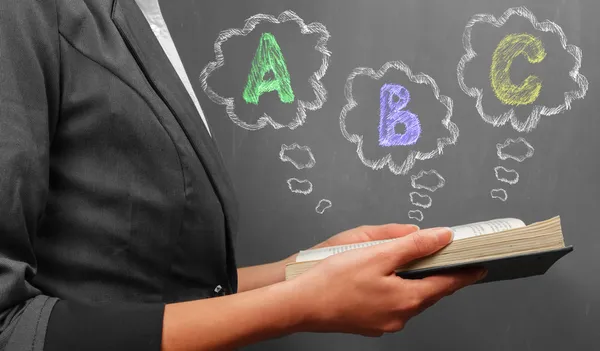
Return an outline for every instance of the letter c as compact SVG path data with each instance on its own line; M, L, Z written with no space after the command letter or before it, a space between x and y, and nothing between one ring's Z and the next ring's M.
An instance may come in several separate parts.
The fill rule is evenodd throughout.
M527 33L509 34L501 40L494 52L490 72L490 78L492 87L496 96L502 103L514 106L532 104L538 97L542 86L541 81L537 76L531 75L526 78L520 85L513 84L510 79L510 69L513 60L520 55L524 55L530 63L534 64L542 61L546 55L542 42L537 38Z

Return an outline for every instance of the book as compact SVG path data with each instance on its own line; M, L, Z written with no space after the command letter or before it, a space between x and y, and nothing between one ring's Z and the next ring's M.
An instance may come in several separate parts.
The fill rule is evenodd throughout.
M462 268L479 267L487 269L488 274L480 283L521 278L545 274L550 267L561 258L573 250L573 246L566 246L559 216L547 220L527 225L517 218L503 218L451 227L454 237L451 243L433 255L421 258L397 269L396 274L402 278L417 279ZM287 264L285 270L286 280L293 279L326 258L346 251L363 248L397 239L381 240L300 251L295 262Z

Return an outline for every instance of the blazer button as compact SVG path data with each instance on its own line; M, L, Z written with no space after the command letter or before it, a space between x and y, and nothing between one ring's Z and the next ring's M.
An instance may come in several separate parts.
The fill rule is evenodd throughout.
M214 290L214 296L223 296L225 295L225 291L221 285L217 285Z

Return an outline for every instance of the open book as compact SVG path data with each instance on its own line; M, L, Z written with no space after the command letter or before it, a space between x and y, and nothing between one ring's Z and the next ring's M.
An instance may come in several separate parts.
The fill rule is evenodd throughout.
M545 221L527 225L520 220L512 218L492 220L453 227L454 241L433 255L419 259L397 269L397 275L407 278L418 278L459 268L474 267L485 267L489 273L482 282L512 279L544 274L557 260L574 249L565 245L559 216ZM349 250L358 249L397 239L384 240L300 251L295 262L286 265L286 280L296 277L327 257Z

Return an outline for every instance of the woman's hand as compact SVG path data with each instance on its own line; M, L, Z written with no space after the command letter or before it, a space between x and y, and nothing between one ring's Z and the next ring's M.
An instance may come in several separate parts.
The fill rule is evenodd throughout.
M405 224L385 224L387 225L371 226L365 225L345 231L333 236L321 243L312 248L313 249L332 246L352 244L356 243L389 239L398 238L419 230L419 227L415 225Z
M349 244L368 241L388 239L406 235L419 229L417 226L400 224L388 224L380 226L363 226L342 232L313 247L313 249L322 247ZM285 265L295 261L297 253L280 261L272 263L255 266L240 268L238 270L238 292L248 291L281 282L285 279Z
M385 226L362 227L345 232L333 237L330 245L352 242L400 237L400 239L366 248L353 250L330 257L288 283L296 286L304 312L301 330L319 332L340 332L360 334L367 336L378 336L388 332L394 332L403 329L408 320L434 304L443 297L449 295L463 287L474 283L483 277L484 271L465 271L449 274L433 276L418 280L407 280L397 277L394 272L397 268L418 258L432 254L451 242L452 234L448 229L439 228L416 231L414 227L398 225L383 225Z
M339 234L326 242L330 245L369 240L400 237L396 240L362 249L353 250L328 258L292 280L268 285L241 293L214 298L176 303L166 305L163 323L162 351L221 350L235 349L264 340L303 331L322 332L340 332L376 336L401 330L410 319L445 296L482 278L482 271L464 271L459 273L435 276L419 280L404 280L393 274L396 268L416 259L431 254L440 249L451 241L451 233L446 229L434 229L414 231L415 227L398 225L386 225L370 227L362 227ZM275 270L274 266L266 270Z

